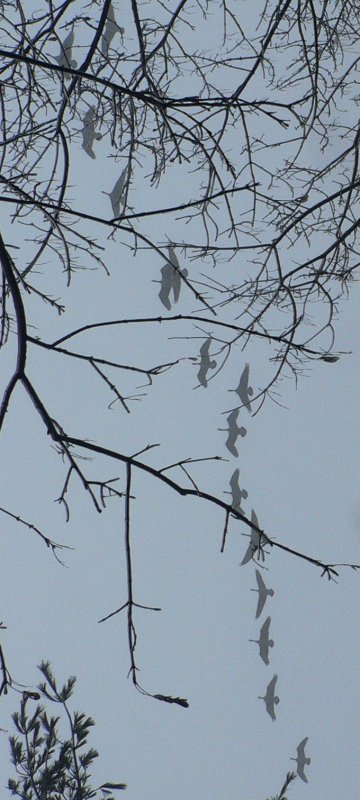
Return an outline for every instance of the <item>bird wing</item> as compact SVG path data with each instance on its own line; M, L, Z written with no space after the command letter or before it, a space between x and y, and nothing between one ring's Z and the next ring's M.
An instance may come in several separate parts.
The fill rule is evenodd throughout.
M243 558L240 564L240 565L244 565L249 562L252 558L253 554L253 548L250 544L247 549Z
M301 754L304 755L304 750L308 740L308 737L305 737L299 744L297 748L297 752L299 756Z
M256 614L255 618L258 619L260 616L264 607L266 600L266 596L262 595L259 594L258 604L257 605Z
M236 468L233 473L229 482L232 489L235 487L238 489L239 489L238 480L239 480L240 472L239 468Z
M206 364L201 363L197 374L197 378L200 384L206 389L208 384L207 379L207 368Z
M265 638L268 639L269 633L269 629L271 621L271 617L269 615L263 624L261 630L260 635Z
M273 701L275 694L275 689L278 676L279 675L275 674L274 675L272 679L269 683L267 689L267 695L269 692L269 697L270 695Z
M276 719L275 711L273 702L271 703L267 702L266 705L266 709L271 718L275 721Z
M235 445L235 442L237 438L236 434L235 437L233 433L229 431L229 433L225 444L227 448L231 453L233 455L236 457L238 456L238 451Z
M251 405L248 394L249 369L249 364L246 364L242 373L239 383L238 387L237 392L244 406L251 410Z
M251 542L253 546L257 548L259 545L260 539L260 535L256 529L252 527L251 536ZM254 510L252 508L251 518L251 522L259 528L259 524L257 516Z
M256 530L252 529L250 538L250 542L243 559L240 565L243 565L247 563L251 560L253 556L255 551L259 544L259 535ZM258 521L255 513L252 509L251 521L258 525Z
M263 609L266 602L267 595L266 594L266 587L261 575L258 569L256 569L256 578L258 586L259 597L256 612L256 620L261 614Z
M278 675L276 673L268 684L265 696L261 698L265 701L266 709L269 714L273 720L276 720L275 712L274 708L275 700L278 702L280 698L275 697L275 687Z
M257 568L255 571L257 583L258 585L258 591L262 593L266 591L266 586L261 574L261 573Z
M235 470L230 481L231 492L232 496L232 504L234 508L238 508L240 506L242 497L239 485L238 484L239 470Z
M277 680L277 674L275 674L272 679L268 684L266 693L265 697L266 709L269 714L273 720L276 720L275 709L274 710L275 700L275 687Z
M74 40L74 33L72 29L67 36L62 44L60 45L61 49L59 56L56 59L60 66L65 67L72 67L76 68L77 62L72 59L72 48Z
M169 310L171 310L171 304L169 298L171 287L171 271L172 269L170 264L165 264L161 269L161 286L159 294L159 297L164 306Z
M269 659L268 655L269 647L269 627L271 622L271 618L269 616L264 623L261 629L260 634L259 644L260 652L260 656L263 661L266 665L269 665Z
M109 10L107 16L106 24L101 42L101 49L102 55L107 56L110 45L113 38L117 31L118 26L117 26L113 10L110 4Z
M172 268L172 286L174 297L174 302L177 302L179 298L181 286L181 272L180 265L177 258L176 254L173 248L170 245L168 248L169 259L169 263Z
M203 358L209 356L209 349L211 341L211 339L209 336L203 343L200 348L200 356Z
M113 211L115 216L119 215L121 199L124 191L125 185L128 170L126 166L117 180L110 194L110 197Z
M297 773L300 778L305 782L308 782L308 780L305 774L304 770L304 766L298 764L297 769Z
M84 140L82 146L85 152L93 159L97 158L96 157L95 153L92 147L92 142Z
M180 265L173 247L170 246L168 247L169 261L175 269L180 269Z
M94 115L92 109L89 109L84 116L83 121L83 126L82 130L83 140L82 146L86 153L92 157L90 158L96 158L92 148L95 136L94 123Z

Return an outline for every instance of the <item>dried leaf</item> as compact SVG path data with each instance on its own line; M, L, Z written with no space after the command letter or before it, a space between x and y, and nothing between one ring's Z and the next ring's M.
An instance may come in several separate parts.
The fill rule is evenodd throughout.
M127 784L121 783L117 783L107 782L98 787L100 789L123 790L127 788Z
M338 361L339 359L339 357L334 355L325 355L321 357L322 360L328 363L334 363Z
M175 703L185 708L189 708L189 704L187 700L179 697L175 698L170 696L166 696L161 694L156 694L152 696L155 697L153 698L166 702L171 703Z

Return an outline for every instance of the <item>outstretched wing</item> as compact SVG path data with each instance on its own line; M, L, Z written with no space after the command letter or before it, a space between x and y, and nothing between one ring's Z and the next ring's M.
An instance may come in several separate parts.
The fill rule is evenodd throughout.
M269 616L262 625L260 633L260 656L263 661L266 665L269 665L269 659L268 655L269 647L269 629L271 621L271 617Z
M169 245L168 250L169 258L169 262L172 267L172 286L174 298L174 302L178 302L180 294L181 284L181 274L180 265L175 252L173 248Z
M253 527L251 533L251 542L253 546L254 550L258 548L260 543L260 535L257 530ZM259 527L259 522L256 514L254 510L252 508L251 521L258 529Z
M171 310L171 303L169 297L171 289L172 273L172 268L170 264L165 264L161 269L161 286L160 291L158 296L162 303L167 309L167 310Z
M266 587L261 575L260 571L257 569L255 570L258 587L259 597L256 612L256 620L260 616L265 605L267 596L266 591Z
M304 766L302 765L298 765L297 768L297 773L300 778L305 782L307 783L308 781L304 771Z
M120 208L122 197L124 193L128 170L126 166L117 180L110 194L110 198L113 212L115 217L120 216Z
M279 675L275 674L274 675L272 679L269 683L267 687L266 697L274 701L275 693L275 689L278 676Z
M274 707L276 702L278 702L278 698L275 697L275 688L278 676L275 674L272 679L269 683L267 688L266 697L266 707L267 711L271 717L275 721L276 719L275 711Z
M255 552L259 545L260 536L256 530L252 527L250 539L250 543L247 549L243 559L241 565L248 563L253 557ZM255 512L252 509L251 520L255 525L259 526L257 517Z
M251 414L251 403L249 399L249 394L253 392L249 392L249 364L246 364L242 373L239 383L237 391L238 395L241 400L243 404L248 410Z
M297 753L298 757L304 759L305 757L305 747L307 743L308 739L308 737L305 737L299 744L297 748Z

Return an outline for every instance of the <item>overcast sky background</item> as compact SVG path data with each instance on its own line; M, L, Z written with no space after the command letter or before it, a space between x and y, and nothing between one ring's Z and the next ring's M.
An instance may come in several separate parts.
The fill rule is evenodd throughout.
M39 679L35 664L49 658L59 683L73 673L79 678L72 706L92 715L97 723L88 742L101 752L94 769L94 786L106 780L127 782L129 800L188 799L262 800L279 791L299 742L308 735L308 787L298 778L289 794L293 799L356 797L359 756L359 573L343 567L337 583L327 581L315 567L274 548L265 560L264 581L275 590L260 619L256 621L255 564L239 566L248 544L247 529L232 520L224 553L220 553L224 515L201 499L179 497L154 478L133 472L131 515L135 601L162 609L161 613L136 611L138 681L147 691L188 698L188 710L140 695L126 678L130 666L124 613L98 625L98 620L125 602L124 502L113 498L99 516L74 478L69 489L71 520L66 525L64 511L55 501L61 493L66 471L25 393L17 387L0 439L0 505L36 524L53 539L75 548L64 553L65 568L58 564L37 536L4 515L0 516L2 542L1 617L8 628L0 636L13 680L34 685ZM112 396L87 365L32 348L29 354L29 374L51 413L68 433L129 454L155 442L162 444L142 458L156 467L188 457L222 456L227 460L194 465L191 473L201 488L225 498L234 469L240 468L240 485L249 495L242 505L249 518L253 509L269 537L325 562L360 562L360 527L358 393L360 382L359 287L354 283L349 297L340 302L336 330L336 351L351 351L335 364L313 361L297 384L284 378L279 386L278 405L268 401L256 417L240 412L248 435L238 441L238 459L225 449L225 410L236 404L232 393L246 362L250 363L251 384L256 391L263 388L268 352L254 343L243 353L240 348L206 389L197 385L198 365L185 361L156 378L141 401L133 400L129 416L117 405L107 412ZM157 256L143 249L136 256L96 228L95 233L104 245L111 279L102 270L76 273L70 290L50 259L34 281L68 303L66 321L47 311L36 298L27 298L30 322L48 342L77 326L81 307L81 323L166 313L158 298L161 265ZM72 342L71 348L146 368L178 356L197 357L205 334L181 324L110 327L100 335L88 331ZM78 143L73 192L82 209L109 214L109 199L98 193L98 187L110 192L116 175L112 161L90 160ZM125 472L121 465L100 460L86 462L87 474L99 480L119 476L119 488L125 488ZM271 634L275 642L268 667L261 661L255 640L267 615L271 616ZM276 721L270 719L260 699L274 674L278 674ZM14 336L2 354L1 386L8 382L16 355ZM1 727L11 730L9 716L18 706L19 697L12 692L1 700ZM1 787L11 775L6 734L0 734ZM200 307L184 286L174 313L187 313ZM115 369L111 376L121 390L131 384ZM164 225L152 219L149 230L160 238ZM193 264L184 254L181 263L191 272ZM174 472L173 477L185 483L185 476Z

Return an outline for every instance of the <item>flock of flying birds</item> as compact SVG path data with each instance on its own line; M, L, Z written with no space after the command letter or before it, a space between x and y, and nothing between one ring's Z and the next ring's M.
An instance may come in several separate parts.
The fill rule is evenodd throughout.
M238 457L237 440L239 436L244 437L247 432L246 428L239 425L238 420L240 408L232 410L227 417L227 428L218 430L225 430L228 434L225 444L232 456ZM246 363L241 374L237 387L228 391L233 391L237 394L242 405L250 414L252 413L251 400L253 396L253 389L249 384L250 366ZM249 640L259 645L259 656L267 667L270 663L269 652L274 645L274 641L270 636L271 617L268 615L260 630L259 638ZM263 561L265 556L261 546L261 536L258 532L259 524L256 513L252 510L251 521L256 527L252 528L249 544L242 560L241 566L252 560L256 552ZM208 371L216 368L216 361L210 357L211 337L205 340L200 350L200 365L197 377L200 384L206 388ZM230 486L232 498L232 506L237 509L240 513L244 513L241 502L248 497L248 492L239 486L240 470L236 468L230 480ZM252 590L258 592L258 601L256 611L256 620L261 615L268 597L273 597L274 589L267 587L259 569L255 569L257 589ZM275 691L278 677L275 673L266 689L265 695L258 698L265 701L266 710L272 720L276 721L275 707L279 702L279 698ZM309 737L305 737L299 744L297 748L297 755L295 759L297 766L297 774L303 781L308 782L305 773L305 766L310 763L310 758L306 757L304 750Z
M167 310L171 310L172 304L178 301L182 284L181 275L187 276L187 270L181 270L174 249L168 246L169 261L161 268L161 276L159 298ZM238 457L237 439L246 435L247 429L238 423L240 408L236 408L227 415L227 427L218 430L224 430L227 434L225 446L233 456ZM212 340L209 336L200 347L199 362L197 377L200 385L207 389L208 383L208 373L216 368L218 362L209 354ZM259 638L248 640L258 645L260 657L266 666L270 665L269 652L274 645L274 641L270 635L271 616L267 616L261 627ZM251 398L254 392L249 383L250 368L247 362L242 371L237 388L228 390L236 393L243 408L252 414ZM251 529L250 541L241 563L243 565L251 561L256 553L264 561L265 555L261 546L261 535L258 531L259 525L256 513L252 509L251 521L255 527ZM232 507L244 514L242 503L248 496L247 490L241 488L239 483L240 475L240 469L236 468L230 480L230 493L232 497ZM274 590L266 586L260 570L255 569L257 588L252 590L258 592L258 599L255 618L259 619L268 598L274 596ZM276 720L275 707L279 702L279 698L275 691L278 677L275 673L267 686L265 695L258 697L265 702L266 710L272 720ZM309 737L305 737L299 744L297 748L297 757L291 760L296 761L298 776L306 783L305 767L310 763L310 759L305 754L305 747Z

